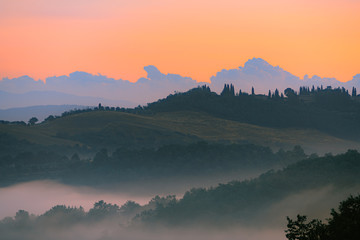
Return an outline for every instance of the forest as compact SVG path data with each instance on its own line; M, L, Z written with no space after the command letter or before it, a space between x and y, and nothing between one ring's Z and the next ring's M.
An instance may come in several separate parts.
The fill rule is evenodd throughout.
M60 116L49 116L43 122L52 121L58 118L76 114L94 111L111 111L124 112L145 115L151 115L163 112L190 111L203 112L218 117L261 126L280 128L298 127L299 128L313 128L340 137L359 140L360 128L357 123L360 119L360 114L359 110L360 102L360 95L357 95L357 89L353 88L351 94L345 88L319 87L302 87L297 91L290 88L285 89L284 93L280 93L276 90L265 95L256 93L254 87L251 93L243 92L240 88L239 92L235 92L233 85L225 84L223 91L219 94L212 92L210 88L206 85L197 87L185 92L177 92L155 102L149 103L145 106L140 106L133 108L127 108L103 106L100 104L96 107L91 108L67 111ZM11 124L26 125L26 122L16 122L2 121L1 124ZM34 121L30 119L28 124L33 125Z
M130 200L121 206L105 202L101 200L95 203L92 208L86 211L81 207L74 207L62 205L57 205L40 215L34 215L24 210L19 210L14 217L3 218L0 223L0 229L3 235L17 240L19 235L31 238L46 231L66 229L71 229L76 226L93 226L105 222L110 222L118 228L130 229L134 228L164 226L171 228L182 226L190 226L196 223L203 227L210 226L221 229L235 226L257 224L261 222L266 222L274 218L268 211L273 205L291 195L313 189L320 189L327 186L332 186L331 194L345 188L360 186L360 155L357 151L351 150L344 154L314 158L300 161L278 171L269 171L254 179L242 181L235 181L208 188L195 188L186 192L182 198L171 195L163 197L156 196L146 204L142 205ZM321 220L313 220L307 223L307 217L298 214L296 221L289 218L286 232L286 236L289 240L314 239L330 239L328 238L315 238L313 234L332 234L333 230L338 234L342 234L345 230L349 236L340 239L357 239L359 231L359 221L360 207L359 196L353 197L351 196L340 204L340 212L332 211L328 226L323 224ZM345 223L350 228L342 228Z
M51 179L71 184L93 185L108 184L119 182L152 179L159 179L169 177L179 177L183 178L202 175L209 176L216 174L239 174L251 171L263 172L272 169L278 169L287 165L316 155L307 156L299 145L290 150L281 149L274 153L270 148L252 144L226 144L201 142L185 145L165 145L157 149L151 148L135 149L119 148L112 152L108 152L106 148L101 149L90 157L81 158L80 156L87 156L85 150L80 147L48 147L40 145L32 144L24 140L20 141L5 135L0 135L3 141L0 159L0 185L7 185L25 181ZM66 152L72 153L67 157Z
M287 230L283 235L290 240L325 239L337 231L338 217L345 212L341 208L348 202L358 201L358 197L351 197L340 203L340 212L331 211L331 217L325 224L325 208L358 191L360 184L360 154L357 150L360 146L360 98L354 87L351 94L343 88L303 87L297 92L288 88L282 93L269 91L268 95L256 94L254 88L250 94L240 91L236 93L233 86L226 84L221 94L213 93L208 86L201 86L182 93L177 92L155 102L129 109L99 105L95 107L65 112L60 116L50 116L40 123L33 117L27 123L0 121L0 190L28 182L46 180L68 185L115 191L130 183L152 188L160 182L172 184L174 179L181 179L180 185L191 184L202 187L189 188L179 196L171 195L157 195L144 205L129 199L125 204L110 203L100 199L89 209L78 206L57 205L41 214L33 214L25 210L19 210L15 215L4 218L0 223L0 230L5 239L48 239L54 232L63 234L69 229L70 238L80 230L81 239L119 239L118 231L136 231L140 229L175 229L195 226L206 229L243 229L262 227ZM83 229L108 229L111 236L94 238L83 236ZM302 209L293 207L291 203L319 214L317 219L307 221L308 217L299 211L295 217L294 212ZM227 176L220 181L218 176ZM58 239L68 239L59 235ZM206 184L206 180L213 180Z

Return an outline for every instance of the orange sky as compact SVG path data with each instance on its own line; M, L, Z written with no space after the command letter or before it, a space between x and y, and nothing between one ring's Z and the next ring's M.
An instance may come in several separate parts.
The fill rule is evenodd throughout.
M222 69L236 68L243 65L249 58L259 57L300 77L306 74L324 77L335 77L341 81L351 80L353 75L360 73L360 1L356 0L272 0L254 0L250 1L234 0L213 1L209 0L160 0L156 1L144 0L11 0L0 0L0 78L27 75L37 79L49 76L68 74L78 70L134 81L146 74L142 67L155 64L163 73L175 73L185 76L189 76L199 81L209 81L210 77Z

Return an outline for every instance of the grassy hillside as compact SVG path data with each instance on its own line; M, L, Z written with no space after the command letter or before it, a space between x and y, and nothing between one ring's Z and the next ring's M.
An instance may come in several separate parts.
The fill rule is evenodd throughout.
M360 107L359 96L350 96L348 92L344 89L333 89L329 88L323 89L315 89L301 88L299 95L294 91L290 89L285 90L286 97L280 96L278 92L272 96L258 95L253 94L251 95L239 92L239 94L234 93L233 88L226 85L222 93L219 95L213 92L206 86L195 88L183 93L177 93L149 104L145 107L137 110L140 113L147 114L163 112L186 111L205 112L212 116L235 121L273 128L288 128L315 129L330 134L330 135L359 141L360 131Z
M309 152L340 152L352 148L358 149L360 145L358 142L338 138L313 129L275 128L264 127L221 118L212 116L206 113L189 111L167 112L158 113L153 115L143 115L113 111L92 111L63 117L31 126L0 124L0 133L6 133L19 139L24 139L34 143L45 145L82 145L92 148L100 148L105 147L109 148L126 147L134 148L151 147L156 147L166 144L177 144L197 142L203 140L211 142L250 143L271 147L277 149L281 147L289 148L295 145L300 145Z
M284 148L300 145L309 152L343 152L350 148L359 150L360 134L360 109L359 96L352 96L344 89L315 89L301 88L299 94L290 89L285 92L286 97L275 93L270 96L241 93L234 93L232 88L227 85L220 95L213 92L206 86L195 88L183 93L177 93L144 106L131 109L99 106L93 109L81 110L64 113L61 117L48 119L42 123L32 126L4 123L0 124L0 133L6 133L19 139L25 139L31 142L46 145L78 145L90 148L105 148L115 149L119 147L135 148L152 147L158 147L167 144L186 144L200 141L234 143L252 143L277 148Z

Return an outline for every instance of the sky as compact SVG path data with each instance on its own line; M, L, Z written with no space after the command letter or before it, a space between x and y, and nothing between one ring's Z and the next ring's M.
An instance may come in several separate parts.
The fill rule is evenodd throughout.
M299 77L317 75L324 77L334 77L341 81L350 81L355 74L360 73L360 0L246 0L184 0L180 1L170 0L31 0L0 0L0 79L4 77L12 78L27 75L37 79L68 74L75 71L84 71L94 74L99 73L113 78L134 81L147 75L142 67L154 64L162 73L174 73L190 77L199 81L207 81L220 70L243 66L248 59L255 57L262 58L275 66L279 66Z

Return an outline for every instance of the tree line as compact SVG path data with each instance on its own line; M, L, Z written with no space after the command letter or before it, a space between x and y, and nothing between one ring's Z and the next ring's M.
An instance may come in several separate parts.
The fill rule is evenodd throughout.
M91 225L105 220L115 223L119 226L128 226L132 227L140 225L149 226L183 226L195 224L210 224L210 226L235 226L246 223L257 222L266 217L264 214L269 206L284 199L289 196L311 189L318 189L332 184L336 190L360 185L360 153L354 150L349 150L348 152L334 156L326 156L300 161L278 171L269 171L254 179L242 181L235 181L208 188L194 188L186 192L183 197L179 199L172 195L162 197L156 196L146 204L142 206L130 200L121 206L100 201L96 202L93 207L87 212L81 207L71 207L60 205L54 207L42 214L37 216L30 214L24 210L19 210L14 217L8 217L0 221L0 231L4 234L8 232L14 233L24 231L29 231L53 228L64 229L81 224ZM298 215L296 220L288 218L286 237L290 240L315 240L335 239L354 240L359 238L360 214L360 196L351 196L340 204L338 211L332 209L330 218L326 224L316 219L307 222L306 216Z
M307 156L299 145L290 150L281 149L274 153L270 148L252 144L230 144L199 142L185 145L179 144L165 145L158 148L148 148L132 149L121 147L111 152L104 148L91 153L84 147L45 146L28 143L24 140L18 140L7 135L0 135L0 143L3 139L4 144L0 144L0 183L4 185L24 181L46 179L55 179L69 183L78 183L87 185L146 179L156 179L164 177L170 177L205 176L213 174L253 171L264 171L284 167L292 163L314 156Z
M287 239L292 240L356 240L360 239L360 195L354 196L351 195L345 200L339 203L338 210L332 209L330 213L331 217L327 219L327 223L317 219L308 220L306 215L297 215L296 219L294 220L287 217L288 224L287 225L287 229L285 230Z

